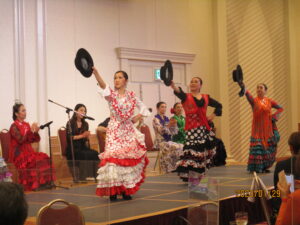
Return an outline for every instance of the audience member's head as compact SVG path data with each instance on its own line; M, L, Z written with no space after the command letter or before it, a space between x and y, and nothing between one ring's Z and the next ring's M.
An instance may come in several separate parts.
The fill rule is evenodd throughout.
M296 157L296 160L294 165L293 166L293 173L295 177L295 179L300 180L300 132L293 132L290 136L288 140L288 144L289 144L292 155Z
M296 154L300 153L300 132L293 132L290 136L288 140L288 144L289 144L292 155L298 155Z
M28 210L28 206L25 197L23 189L20 185L14 183L6 182L0 182L0 224L7 225L23 225L27 217Z
M166 113L166 109L167 107L166 103L161 101L160 103L159 101L156 105L157 110L158 114L164 115Z

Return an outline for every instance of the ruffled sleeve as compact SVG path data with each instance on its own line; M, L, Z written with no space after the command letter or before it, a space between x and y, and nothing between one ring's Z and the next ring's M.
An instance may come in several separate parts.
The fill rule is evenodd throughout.
M101 89L97 92L102 96L108 101L109 101L111 100L111 96L112 90L106 83L106 87L103 89Z
M209 96L209 101L208 105L215 108L214 112L216 116L221 116L222 114L222 104L217 101L214 99L210 97Z
M34 133L30 130L27 131L25 135L22 135L20 131L16 125L14 124L13 123L10 129L10 133L13 139L15 139L19 145L20 144L29 143L38 142L40 141L40 137L38 133Z
M182 102L183 103L186 99L186 93L181 89L183 88L179 87L179 93L178 93L174 91L175 96L177 96Z
M153 127L155 131L161 135L174 135L178 133L178 126L171 127L167 127L167 124L164 125L164 126L160 123L159 119L155 118L153 120Z
M148 109L146 105L137 97L135 97L136 99L136 103L139 110L139 112L142 116L147 117L151 115L151 113Z

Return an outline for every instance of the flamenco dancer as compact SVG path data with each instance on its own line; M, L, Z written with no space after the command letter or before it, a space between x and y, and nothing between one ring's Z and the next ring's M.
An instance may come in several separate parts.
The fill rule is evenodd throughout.
M176 102L171 110L171 113L175 115L170 119L175 119L177 122L178 131L177 134L172 136L172 141L178 143L184 144L185 140L185 136L186 136L184 128L185 128L185 117L181 114L183 114L183 107L181 103L179 102Z
M261 83L257 85L256 93L257 91L257 97L253 98L248 89L245 94L248 101L252 108L253 113L252 128L251 136L250 141L250 149L247 170L251 172L270 172L269 169L275 161L277 147L280 137L276 124L283 109L282 107L273 100L265 96L268 89L266 84ZM278 109L273 115L272 113L272 108ZM244 83L241 84L245 87Z
M9 132L11 137L10 146L9 157L9 161L14 163L19 175L18 182L23 185L24 189L27 191L35 190L40 187L44 185L48 184L52 181L51 177L50 168L50 160L47 154L40 152L35 152L30 143L38 142L40 141L40 137L38 133L40 127L34 122L30 127L29 123L25 122L26 116L26 110L24 105L20 103L16 103L13 107L13 118L14 122L11 126Z
M166 113L167 106L165 102L158 102L156 106L157 109L157 113L153 119L153 128L155 132L155 137L154 148L160 151L158 157L160 157L160 167L161 171L166 173L174 171L176 168L176 164L183 152L183 144L171 141L173 135L178 133L177 121L174 119L170 119L165 115Z
M198 77L194 77L190 82L190 89L191 93L185 93L179 86L178 88L172 80L171 87L174 91L174 93L181 101L185 112L186 118L185 129L186 133L185 142L183 150L183 155L177 163L177 167L175 171L179 174L180 178L184 181L188 181L189 171L193 171L198 173L195 178L201 178L205 172L211 165L213 156L215 155L215 145L214 138L215 134L211 130L209 123L211 121L217 116L221 116L222 112L222 105L207 94L201 94L202 83L202 79ZM206 113L208 105L215 108L215 109L211 115L207 117Z
M105 151L99 155L101 160L97 178L98 182L96 194L100 196L110 196L110 200L113 201L117 200L117 195L122 195L124 200L130 200L132 199L131 195L137 192L145 177L145 169L148 163L148 159L146 156L146 148L144 139L144 135L135 128L134 123L140 120L142 116L149 116L150 113L146 106L138 99L134 92L126 90L126 86L128 79L127 73L123 71L117 71L114 75L114 89L112 89L105 83L95 67L93 67L93 73L98 83L102 89L101 93L107 101L111 112L110 121L107 128L106 142ZM139 114L134 117L134 111L135 107L139 107Z

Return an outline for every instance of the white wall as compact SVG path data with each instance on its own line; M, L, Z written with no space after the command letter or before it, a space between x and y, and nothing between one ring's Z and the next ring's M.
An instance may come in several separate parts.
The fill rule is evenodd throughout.
M108 108L104 100L98 97L96 83L94 78L84 79L74 67L74 56L78 48L83 47L89 50L97 67L108 83L112 84L112 77L114 72L119 69L119 61L116 56L115 47L126 47L181 52L189 52L198 54L192 68L192 72L204 77L205 83L204 91L214 92L216 88L209 76L213 76L213 70L211 52L212 45L211 10L211 1L172 1L172 5L168 0L159 1L151 0L121 1L103 0L90 0L86 1L72 0L53 0L47 2L47 57L48 97L69 106L74 107L76 103L81 102L86 104L89 115L96 118L96 122L90 122L91 127L94 127L108 116ZM48 113L56 119L55 127L65 124L66 118L62 109L50 104Z
M90 52L98 69L108 83L112 86L112 77L114 72L120 68L120 63L115 51L116 47L126 47L198 54L191 68L191 73L203 77L205 83L203 92L209 92L218 99L218 86L215 82L216 75L214 71L213 52L212 2L208 0L126 0L18 0L14 1L6 0L0 0L0 22L1 34L0 44L6 57L1 57L0 65L3 69L0 78L1 83L5 83L5 87L1 89L1 101L4 105L0 128L8 128L11 123L11 108L16 98L25 103L27 107L29 122L37 121L41 123L53 120L52 135L55 135L58 128L66 123L67 117L63 109L46 101L48 98L73 108L78 102L83 103L87 106L88 114L97 120L89 123L93 133L97 124L105 119L109 114L106 102L99 96L94 78L87 79L82 77L75 68L74 63L75 54L78 48L83 47ZM14 18L21 14L20 23L16 27ZM20 37L21 47L15 44L16 37ZM22 8L18 14L13 11L16 7ZM14 56L14 49L18 50L15 59ZM44 143L42 150L46 151ZM20 72L14 70L20 68Z
M14 101L15 97L15 84L14 61L14 19L13 15L14 9L11 0L1 0L0 13L0 31L0 47L1 51L0 64L1 68L0 73L0 82L1 86L0 91L0 101L2 106L0 124L0 129L9 128L10 124L12 121L12 109L11 107Z

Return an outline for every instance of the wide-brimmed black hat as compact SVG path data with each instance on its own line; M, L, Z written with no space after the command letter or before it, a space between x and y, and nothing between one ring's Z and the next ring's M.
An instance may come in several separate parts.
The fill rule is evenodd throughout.
M173 69L172 64L170 60L166 60L166 61L163 67L162 66L160 70L160 74L161 80L163 80L165 85L168 86L172 85L171 84L172 79L173 81Z
M238 82L239 83L243 81L243 73L242 69L240 65L237 65L236 69L232 71L234 72L232 72L233 80L234 82Z
M91 76L93 71L92 67L94 66L93 60L91 56L87 50L83 48L80 48L77 52L75 59L75 64L76 68L80 71L83 76L88 78L89 77Z
M242 69L240 65L237 65L236 69L235 70L234 69L232 73L233 79L233 81L238 83L241 89L239 93L238 94L241 98L245 93L245 86L243 82L243 73Z

